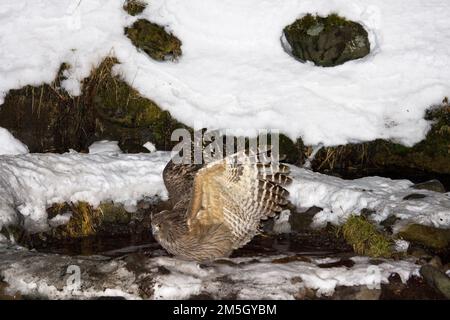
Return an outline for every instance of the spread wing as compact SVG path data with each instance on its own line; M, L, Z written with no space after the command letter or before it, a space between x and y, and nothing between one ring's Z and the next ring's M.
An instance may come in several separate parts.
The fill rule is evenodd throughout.
M282 187L292 182L288 175L290 167L279 163L264 163L257 161L258 155L250 155L240 152L219 161L211 163L197 172L194 181L192 197L187 215L187 222L191 232L196 232L207 226L218 224L224 224L230 231L234 249L241 247L253 238L258 232L261 219L266 219L273 216L282 210L282 206L287 204L288 191Z
M163 177L165 185L168 191L169 196L169 200L172 204L174 206L187 208L190 199L191 191L193 187L195 177L197 172L203 165L189 164L176 164L171 160L166 166L163 172Z

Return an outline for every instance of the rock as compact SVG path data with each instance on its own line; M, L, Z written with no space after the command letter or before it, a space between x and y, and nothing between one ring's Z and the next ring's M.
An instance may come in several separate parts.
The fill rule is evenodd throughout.
M386 231L392 233L393 227L395 223L399 220L401 220L395 215L390 215L390 216L381 222L380 225L384 227Z
M433 179L434 180L425 181L427 182L418 183L412 186L412 188L422 190L426 190L433 191L441 193L445 193L446 191L444 186L439 180Z
M429 262L428 263L429 265L433 267L441 270L443 267L442 262L439 256L433 256Z
M413 194L410 194L404 197L403 200L413 200L426 198L426 195L415 193L411 193Z
M398 232L398 236L405 240L416 243L435 249L443 249L449 246L450 238L450 230L437 228L418 224L410 224L402 229Z
M323 210L322 208L317 207L313 206L304 212L292 211L290 212L292 212L289 218L289 222L291 226L291 230L297 232L302 232L308 230L312 229L311 228L310 226L316 213L317 213Z
M448 299L450 299L450 279L445 273L434 267L430 265L425 265L420 269L420 273L425 280L426 280L428 284L444 295Z
M381 293L381 289L370 289L365 286L342 286L336 288L334 293L331 297L332 300L379 300Z
M134 46L143 51L152 58L159 61L175 60L182 54L181 47L181 41L173 35L166 32L163 27L144 19L139 19L130 27L125 28L125 33L132 42Z
M333 13L327 17L313 16L309 14L304 17L296 21L284 29L284 35L290 47L290 53L295 57L301 61L310 61L319 66L330 67L342 64L348 61L361 58L369 54L370 50L370 45L367 32L362 25L352 21L347 20Z
M143 12L147 5L146 3L140 0L127 0L124 5L123 7L126 12L132 16L135 16Z

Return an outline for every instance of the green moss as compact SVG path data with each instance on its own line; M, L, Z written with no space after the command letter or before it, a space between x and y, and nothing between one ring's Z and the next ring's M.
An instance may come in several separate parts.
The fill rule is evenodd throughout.
M416 224L409 225L398 233L398 236L408 241L414 242L422 245L428 247L435 249L443 249L447 248L450 244L450 230L446 229L442 229Z
M392 242L371 223L363 216L356 216L354 215L349 217L345 224L341 227L340 231L347 243L353 247L354 251L358 254L367 255L373 257L390 257L392 254Z
M163 27L144 19L138 19L131 27L125 28L125 33L135 46L146 53L152 58L159 61L171 60L176 59L182 54L181 47L181 42L178 38L171 34L166 32Z
M134 16L139 14L143 12L147 5L145 2L138 0L127 0L124 4L123 9L131 15Z
M297 20L292 24L286 27L284 31L300 31L306 33L310 28L320 24L324 26L324 30L329 30L337 26L341 26L348 25L350 22L344 18L335 13L333 13L325 17L314 15L308 13L302 18Z

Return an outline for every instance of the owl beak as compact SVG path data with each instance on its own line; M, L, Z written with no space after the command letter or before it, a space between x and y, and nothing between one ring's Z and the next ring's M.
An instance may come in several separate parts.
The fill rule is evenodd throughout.
M154 226L152 226L152 232L153 236L157 236L159 233L159 228Z

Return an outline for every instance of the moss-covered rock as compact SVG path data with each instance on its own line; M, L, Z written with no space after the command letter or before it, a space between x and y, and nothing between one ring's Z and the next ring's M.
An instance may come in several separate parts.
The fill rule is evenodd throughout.
M148 141L153 142L158 150L170 150L174 144L170 138L173 130L185 126L173 119L167 111L163 111L152 101L143 97L118 76L113 76L111 70L114 64L119 63L114 58L106 58L82 83L82 92L80 96L74 98L61 88L61 82L64 78L64 70L69 66L63 65L54 82L36 87L28 86L18 90L12 90L7 94L4 104L0 106L0 126L10 130L14 136L26 144L32 152L65 152L71 149L79 151L87 151L90 144L95 141L105 139L119 141L119 146L126 152L146 152L142 145Z
M373 257L390 257L392 254L392 241L364 217L362 216L350 216L344 225L340 229L344 238L349 245L351 245L356 253L366 255Z
M434 249L444 249L449 247L450 243L450 230L446 229L434 228L434 227L417 224L412 224L407 226L398 232L398 236L405 240L422 245L423 246Z
M367 32L362 25L334 14L324 17L307 14L307 15L284 28L284 35L290 47L291 54L301 61L313 61L317 66L330 67L342 64L347 61L361 58L370 53L370 45Z
M181 41L173 35L165 31L163 27L144 19L139 19L130 27L125 28L125 33L135 46L139 49L143 51L152 58L159 61L172 60L177 59L182 54L181 47Z
M124 4L123 9L129 14L133 16L135 16L143 12L145 9L147 5L148 4L140 0L127 0Z

